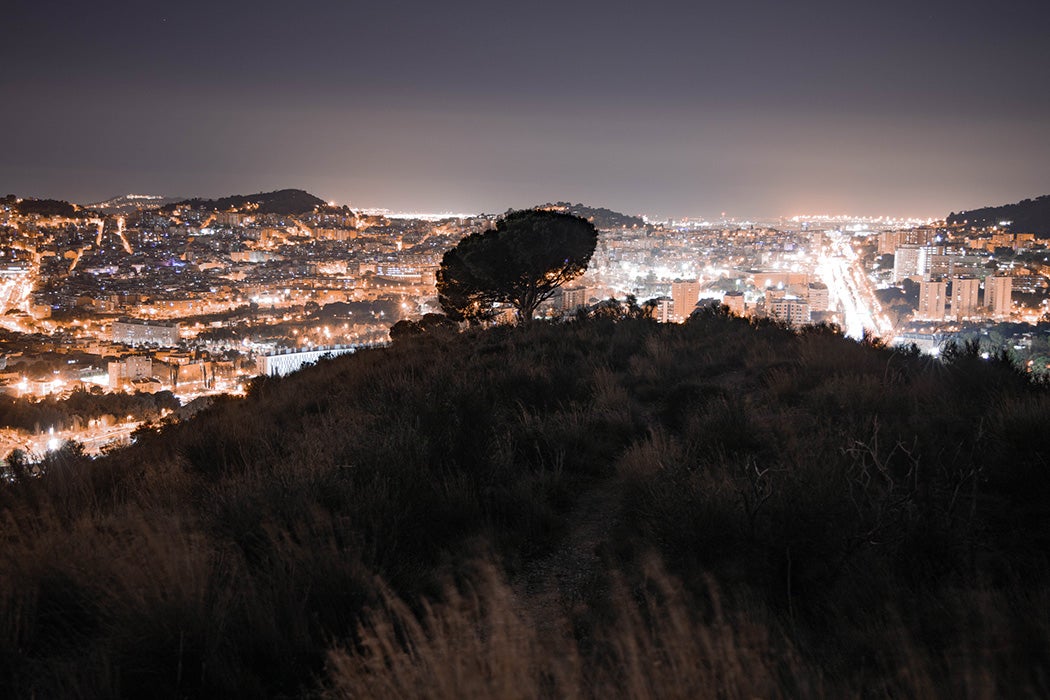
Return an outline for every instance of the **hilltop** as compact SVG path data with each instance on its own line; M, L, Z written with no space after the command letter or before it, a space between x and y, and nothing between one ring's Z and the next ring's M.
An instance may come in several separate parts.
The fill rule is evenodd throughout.
M310 212L319 207L327 206L325 201L303 190L295 189L284 189L280 190L246 195L231 195L215 199L193 198L166 205L161 210L171 211L178 206L188 206L198 209L217 211L235 210L256 212L263 214L296 215Z
M134 445L92 462L70 448L48 456L43 479L20 476L0 490L4 543L0 558L0 682L16 697L93 696L570 697L1046 696L1050 649L1047 554L1050 549L1050 448L1040 438L1050 417L1050 395L1003 360L982 361L974 349L948 350L944 361L847 340L824 326L802 331L710 313L682 325L655 323L605 306L592 318L565 323L434 333L330 360L286 378L260 379L244 400L221 399L188 421L141 430Z
M977 227L987 227L1000 225L1004 221L1010 222L1006 227L1011 231L1017 233L1034 233L1043 238L1050 238L1050 195L1044 195L1033 199L1025 199L1017 203L998 206L991 206L949 214L946 220L949 225L967 225Z
M536 206L537 209L560 211L582 217L594 224L597 229L604 230L623 228L644 227L645 223L641 217L624 214L605 208L587 206L579 203L573 204L569 202L557 202Z

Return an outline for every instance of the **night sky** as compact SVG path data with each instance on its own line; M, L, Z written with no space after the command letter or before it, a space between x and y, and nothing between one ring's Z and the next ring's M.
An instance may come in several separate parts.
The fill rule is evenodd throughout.
M497 211L554 200L568 200L658 216L752 217L823 212L928 216L1050 193L1050 1L948 2L877 0L822 2L754 1L452 2L65 2L6 0L0 12L0 192L89 202L129 192L195 197L298 187L351 206L433 211Z

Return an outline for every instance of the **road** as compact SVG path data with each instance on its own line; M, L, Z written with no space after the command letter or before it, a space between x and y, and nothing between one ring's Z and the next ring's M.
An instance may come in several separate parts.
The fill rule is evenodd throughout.
M119 423L112 426L101 428L92 428L79 431L68 430L36 435L29 440L28 450L33 454L43 456L46 452L59 448L65 441L74 440L82 444L87 454L96 455L100 453L104 447L117 443L126 443L130 441L131 434L143 423L137 421Z
M839 234L831 237L830 251L822 256L817 265L817 272L829 287L829 302L843 310L843 330L847 337L861 339L865 332L888 339L893 333L893 326L883 313L870 282L858 262L858 257L851 245L848 236Z
M33 287L33 282L36 277L35 267L23 274L0 276L0 316L13 308L19 308L23 309Z

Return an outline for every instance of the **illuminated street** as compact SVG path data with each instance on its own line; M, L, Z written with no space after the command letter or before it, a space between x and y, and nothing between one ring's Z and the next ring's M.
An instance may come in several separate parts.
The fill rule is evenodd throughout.
M857 263L857 256L849 242L849 238L839 233L832 237L832 252L822 256L817 265L818 275L824 279L829 289L829 298L833 306L839 306L843 311L843 332L850 338L861 339L866 331L880 337L888 337L893 333L892 325L881 311L870 282Z
M35 277L31 271L16 275L8 275L0 278L0 315L14 308L22 308L32 289Z

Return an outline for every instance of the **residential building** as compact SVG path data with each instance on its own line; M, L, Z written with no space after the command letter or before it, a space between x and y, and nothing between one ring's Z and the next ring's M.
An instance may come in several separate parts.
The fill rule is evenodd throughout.
M685 321L690 315L699 299L700 289L700 283L696 280L675 280L672 284L672 297L674 309L673 313L674 319L679 322Z
M984 304L992 315L996 317L1006 317L1010 315L1012 308L1012 278L1005 276L988 276L985 281Z
M980 280L974 277L960 277L952 279L951 312L952 316L959 320L977 315Z
M922 280L920 286L918 308L915 315L916 319L940 321L945 319L946 295L947 283L943 280Z

